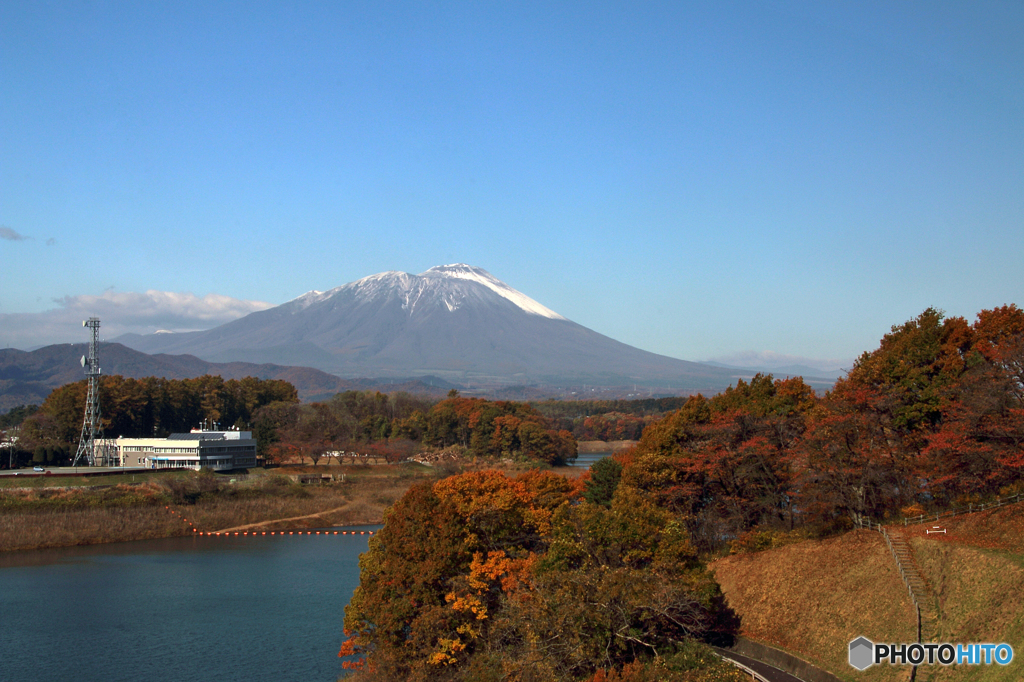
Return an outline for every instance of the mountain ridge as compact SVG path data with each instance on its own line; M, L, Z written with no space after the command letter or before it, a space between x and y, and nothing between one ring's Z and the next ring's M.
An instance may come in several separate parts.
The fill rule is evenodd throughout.
M146 353L187 353L213 362L240 361L306 365L343 377L387 377L431 374L455 382L623 385L635 384L672 390L718 392L737 379L737 371L655 354L624 344L579 325L509 286L481 268L460 263L433 267L418 275L395 271L381 272L326 291L312 290L276 307L253 313L205 332L117 337L119 342Z
M425 393L441 396L450 389L459 387L435 377L425 377L388 384L370 379L345 379L308 367L238 362L212 363L190 355L149 355L114 342L101 342L97 348L103 375L118 375L136 379L154 376L170 379L187 379L209 374L221 376L226 380L251 376L261 379L279 379L294 384L302 401L320 400L347 390L387 390ZM86 378L78 359L88 351L88 343L74 344L55 344L31 351L0 349L0 413L18 405L41 403L54 388Z

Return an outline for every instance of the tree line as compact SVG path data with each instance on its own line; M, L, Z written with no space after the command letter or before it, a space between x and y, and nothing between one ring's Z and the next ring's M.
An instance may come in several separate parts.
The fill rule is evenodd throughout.
M551 420L557 429L570 431L577 440L637 440L646 426L683 406L687 397L663 397L628 400L586 400L572 401L554 400L531 402L532 407Z
M268 382L252 378L225 381L213 375L178 381L160 378L130 379L115 375L102 377L100 385L103 434L112 437L165 436L170 433L186 431L203 423L255 430L261 459L282 460L307 456L317 463L325 453L353 448L383 459L402 459L418 450L458 446L473 456L524 457L564 462L575 452L575 445L565 438L565 431L575 440L637 440L648 425L684 404L687 398L670 397L634 400L551 401L525 404L448 396L459 400L448 402L399 392L347 391L325 401L300 406L287 382ZM19 406L0 416L0 429L20 437L22 445L15 457L20 463L60 464L77 448L88 383L84 380L56 388L45 402L45 408L23 433L18 427L41 408L37 405Z
M327 453L354 450L370 453L380 458L402 460L418 451L452 448L468 457L542 461L556 466L576 457L576 441L570 432L553 428L549 420L528 404L461 397L455 390L445 399L437 402L404 393L386 394L368 391L347 391L322 402L299 404L295 388L285 381L248 378L226 381L215 375L182 380L107 376L100 380L101 425L104 437L163 437L173 432L186 432L204 423L209 427L251 429L257 441L259 457L269 462L309 457L316 463ZM76 449L83 419L88 382L84 380L55 389L34 414L24 419L19 432L18 463L63 464Z
M13 428L21 425L23 421L37 411L39 406L34 405L19 405L12 408L7 412L0 415L0 429L4 430Z
M293 404L298 402L297 391L290 383L279 380L263 380L251 377L227 380L210 375L180 380L150 377L137 379L114 375L100 377L101 430L105 437L164 437L174 432L187 432L205 423L212 427L249 429L260 409L273 404ZM87 379L54 389L40 407L22 421L17 434L18 444L13 456L19 466L29 462L58 465L66 462L76 450L81 433L88 387Z
M416 450L454 448L469 457L493 459L501 458L542 461L551 464L563 464L576 456L576 441L568 431L554 429L549 420L528 404L463 397L453 390L446 399L434 403L408 394L348 391L323 402L308 404L276 404L263 409L256 417L257 435L272 443L268 448L269 457L282 459L297 455L318 459L324 452L360 449L395 455L401 460Z
M1024 454L1024 312L1012 305L980 312L974 323L930 309L886 334L878 348L859 357L852 370L821 398L798 378L781 381L760 375L709 399L692 396L681 409L646 430L637 447L621 456L622 482L655 497L661 505L685 516L695 543L709 549L756 529L791 529L797 526L847 527L862 517L877 520L920 514L927 509L961 504L1022 489Z

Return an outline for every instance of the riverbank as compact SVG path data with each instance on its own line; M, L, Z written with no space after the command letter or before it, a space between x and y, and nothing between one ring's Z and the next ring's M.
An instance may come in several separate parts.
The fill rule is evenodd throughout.
M304 466L252 471L247 475L184 471L169 471L156 474L90 478L53 477L28 479L23 487L8 479L0 487L0 552L6 551L63 547L186 536L198 532L215 532L244 527L271 530L383 523L384 511L417 482L434 480L469 469L499 468L513 475L524 470L522 464L495 467L495 462L463 463L434 467L408 463L394 465ZM316 477L331 473L333 481L310 485L300 484L294 478ZM554 472L567 477L578 477L587 470L579 467L559 467Z
M204 474L181 475L138 483L122 483L110 486L32 488L0 491L0 551L62 547L172 537L258 524L261 529L316 527L382 523L384 510L417 481L436 479L437 473L426 467L407 466L339 467L333 473L345 473L345 481L321 485L302 485L277 472L254 475L232 484L229 478Z

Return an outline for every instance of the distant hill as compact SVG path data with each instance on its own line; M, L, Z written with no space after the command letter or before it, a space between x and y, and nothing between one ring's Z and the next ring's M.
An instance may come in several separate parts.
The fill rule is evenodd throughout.
M766 375L770 374L777 379L783 379L787 377L801 377L805 383L820 393L832 389L838 379L847 375L845 370L822 370L804 365L790 365L775 367L741 367L713 361L707 361L706 364L718 367L749 376L758 373Z
M238 361L308 366L345 377L399 377L431 375L462 384L637 386L680 392L718 392L748 373L658 355L621 343L570 321L479 268L460 264L434 267L418 276L396 271L376 274L325 292L312 291L280 306L261 311L206 331L176 334L126 335L116 339L146 353L188 353L212 362Z
M431 394L440 396L456 386L436 377L422 377L392 381L366 379L346 380L313 368L239 362L212 363L190 355L148 355L117 343L101 343L97 349L103 374L139 378L153 376L174 379L192 378L206 374L218 375L226 379L239 379L250 376L262 379L278 379L287 381L296 386L300 399L307 401L323 399L345 390L389 390ZM79 359L88 352L88 343L51 345L30 352L13 349L0 349L0 413L20 404L37 404L42 402L53 388L86 378Z
M824 370L805 365L795 364L775 367L759 366L737 366L714 361L707 361L706 364L732 370L753 373L771 374L777 378L800 376L806 379L812 379L832 382L846 375L847 371L842 369Z

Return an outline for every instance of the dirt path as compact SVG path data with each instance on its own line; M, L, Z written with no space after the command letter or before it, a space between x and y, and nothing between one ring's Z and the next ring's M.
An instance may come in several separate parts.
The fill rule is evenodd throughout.
M323 515L341 511L351 505L347 504L341 507L312 514L287 518L275 519L223 529L214 532L241 531L277 523L288 522L320 517Z

